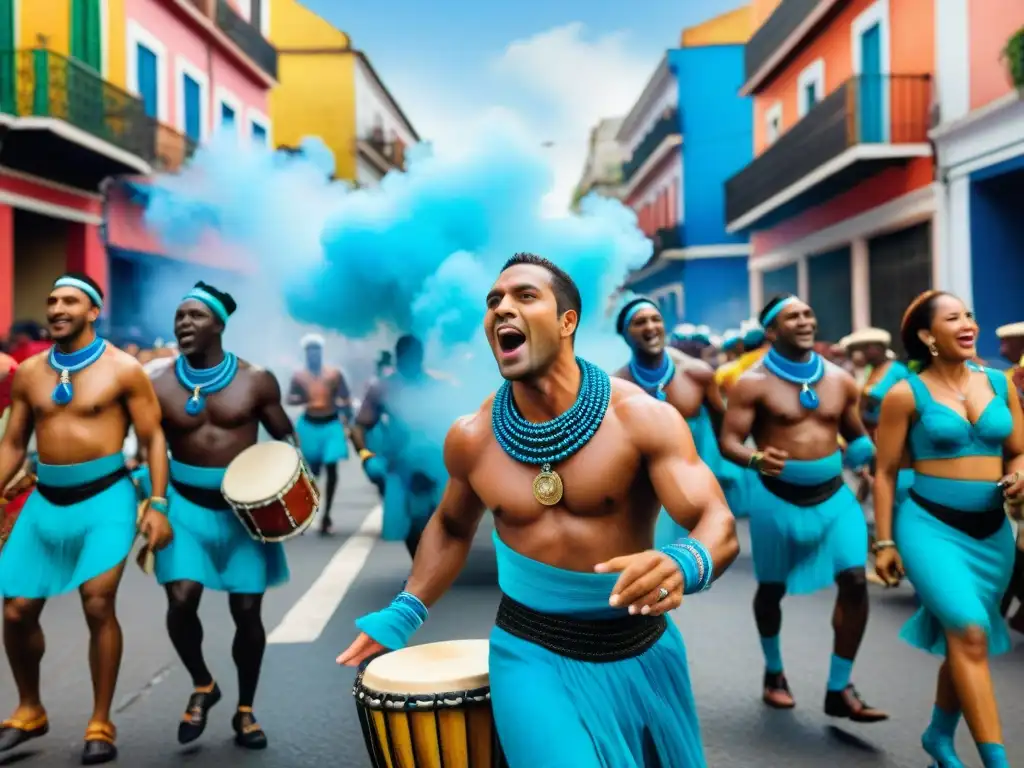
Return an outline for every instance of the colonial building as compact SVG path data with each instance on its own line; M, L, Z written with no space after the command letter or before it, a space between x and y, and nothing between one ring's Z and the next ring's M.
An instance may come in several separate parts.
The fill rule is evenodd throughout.
M680 48L668 52L619 130L618 137L629 158L623 166L623 200L637 211L640 227L653 241L652 261L631 276L626 287L657 299L669 325L685 321L719 329L735 325L749 313L746 234L727 233L723 185L726 179L745 165L751 157L751 100L736 95L743 79L743 45L753 28L750 8L742 8L683 31Z
M376 184L391 169L404 169L406 149L419 142L418 134L364 53L353 47L349 36L295 0L273 0L271 39L277 47L281 64L281 82L270 97L277 144L295 148L305 136L319 136L335 154L335 177L365 185Z
M759 26L746 48L742 91L754 98L754 160L726 183L728 231L751 234L750 293L754 308L776 292L795 292L812 303L818 313L820 338L835 341L855 329L871 325L887 329L896 337L901 316L910 299L936 282L932 256L932 220L936 205L932 152L928 137L933 99L935 4L929 0L754 0Z
M936 0L937 100L941 122L930 134L938 153L938 175L941 186L936 246L938 285L959 295L973 305L982 330L979 346L982 357L997 360L998 342L992 331L1000 325L1022 319L1021 288L1024 283L1024 218L1021 214L1024 197L1024 65L1024 4L1016 0Z
M616 137L622 123L622 118L604 118L591 130L588 147L588 152L582 175L573 196L573 208L577 211L580 200L592 193L606 197L617 198L621 196L622 166L626 157Z

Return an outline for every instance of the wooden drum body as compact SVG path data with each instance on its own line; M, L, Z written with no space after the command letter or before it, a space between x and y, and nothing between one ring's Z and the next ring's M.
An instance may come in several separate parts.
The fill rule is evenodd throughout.
M487 640L464 640L425 644L385 654L370 661L357 676L353 690L361 725L373 768L507 768L494 724L490 700Z
M34 490L36 483L36 476L29 472L21 471L15 477L6 490L11 497L10 499L0 498L0 550L1 552L13 529L21 510Z
M309 470L298 451L287 443L274 441L258 443L241 452L229 465L223 478L221 492L250 536L261 543L285 541L304 532L312 522L320 503L320 496Z

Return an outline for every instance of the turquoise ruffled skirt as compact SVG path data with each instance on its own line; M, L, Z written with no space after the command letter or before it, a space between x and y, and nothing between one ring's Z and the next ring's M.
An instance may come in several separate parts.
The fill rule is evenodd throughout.
M304 458L314 472L318 472L321 467L335 464L348 458L348 443L344 428L339 418L326 422L311 421L304 415L295 422L295 428Z
M130 553L137 533L137 506L135 489L127 476L98 494L81 502L67 506L56 505L46 500L37 489L28 498L0 556L0 597L37 599L54 597L71 591L123 563ZM93 482L124 467L124 456L119 453L85 463L66 465L37 464L38 483L56 487L71 487Z

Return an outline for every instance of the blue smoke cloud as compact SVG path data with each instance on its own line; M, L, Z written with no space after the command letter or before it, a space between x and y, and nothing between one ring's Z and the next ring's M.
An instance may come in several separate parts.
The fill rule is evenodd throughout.
M335 164L331 153L317 138L304 141L301 156L247 149L221 137L199 151L189 167L178 175L159 177L145 219L171 248L197 242L206 228L215 227L221 238L252 258L261 288L258 297L238 296L240 305L256 303L264 326L275 310L274 300L293 320L357 340L411 332L428 342L428 364L494 385L499 381L490 351L482 341L483 299L504 261L519 250L547 256L574 277L584 302L577 344L581 354L608 368L622 364L629 352L614 331L609 299L630 269L641 267L651 255L651 244L637 228L635 213L617 201L591 196L583 201L580 214L558 218L544 217L541 202L553 179L541 153L498 123L481 130L478 144L457 157L434 155L426 144L409 151L407 173L390 173L377 188L359 189L328 180Z

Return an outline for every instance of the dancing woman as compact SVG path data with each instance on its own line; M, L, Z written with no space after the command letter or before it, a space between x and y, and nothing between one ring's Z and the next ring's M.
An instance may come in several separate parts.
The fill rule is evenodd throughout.
M999 602L1009 582L1015 552L1011 527L1003 511L1004 499L1014 503L1024 499L1024 418L1019 399L1009 393L1005 375L968 362L974 358L978 328L973 316L959 299L945 292L927 291L912 302L902 320L901 337L909 358L920 363L921 372L894 386L882 403L877 439L877 472L874 493L877 540L876 568L880 577L895 584L904 573L916 590L922 606L904 627L900 637L918 648L946 657L940 668L932 720L922 737L922 747L934 759L933 768L962 768L954 748L954 734L962 712L986 768L1008 767L988 658L1007 651L1010 645ZM893 517L893 500L903 455L909 454L915 473L913 486Z

